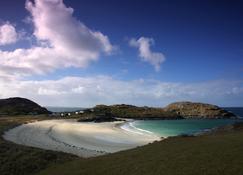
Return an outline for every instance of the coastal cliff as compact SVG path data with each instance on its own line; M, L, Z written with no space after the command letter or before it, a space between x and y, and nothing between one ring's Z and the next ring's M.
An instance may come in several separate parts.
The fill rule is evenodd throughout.
M13 97L15 98L1 99L0 100L0 115L24 115L33 114L31 115L40 114L48 114L50 113L46 108L42 107L36 103L30 100L23 98L17 97Z

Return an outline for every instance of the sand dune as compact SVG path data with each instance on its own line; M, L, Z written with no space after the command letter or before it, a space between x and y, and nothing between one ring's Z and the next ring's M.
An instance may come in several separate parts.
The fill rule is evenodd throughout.
M132 130L122 129L124 127L118 127L123 123L121 122L90 123L82 123L75 120L46 120L22 125L12 129L5 133L3 137L7 140L14 142L14 143L46 149L65 152L77 155L81 157L89 157L103 155L103 154L117 152L123 150L134 148L138 146L144 145L154 141L161 139L158 137L147 133L137 132L132 132Z

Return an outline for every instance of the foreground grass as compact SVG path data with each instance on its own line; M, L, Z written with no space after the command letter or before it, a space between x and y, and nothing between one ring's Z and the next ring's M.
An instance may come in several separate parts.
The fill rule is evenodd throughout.
M3 140L2 136L5 131L23 123L25 123L37 120L44 120L50 118L43 116L35 116L37 117L29 116L20 116L16 117L0 117L0 135L1 133L0 141L0 175L26 175L33 174L52 165L63 163L72 160L77 159L77 157L71 155L58 152L43 150L35 148L18 145L7 141Z
M100 157L85 159L80 159L60 165L51 167L37 174L40 175L46 175L50 174L55 175L70 175L68 174L77 175L243 175L243 131L242 126L232 131L221 131L213 134L195 137L179 137L173 138L134 149Z

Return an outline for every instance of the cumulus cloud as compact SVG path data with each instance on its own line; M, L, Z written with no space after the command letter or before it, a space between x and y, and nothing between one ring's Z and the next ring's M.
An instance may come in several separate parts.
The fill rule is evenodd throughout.
M14 26L8 22L6 22L2 25L0 25L0 46L3 45L13 44L13 43L17 42L18 38L18 35Z
M34 27L34 32L33 34L38 44L28 49L20 48L13 51L4 51L0 50L0 66L1 70L8 74L15 75L43 74L57 69L69 67L79 67L81 68L87 66L89 62L97 60L101 54L110 54L114 48L107 36L98 31L94 31L90 29L77 19L72 16L74 11L71 7L66 7L62 0L35 0L34 2L27 0L26 3L26 8L30 13L31 17L30 19Z
M75 58L80 57L86 58L95 59L94 56L98 55L99 51L103 51L109 54L112 50L112 46L109 41L108 37L99 32L91 30L82 23L76 19L72 16L74 11L72 8L65 6L62 0L35 0L35 4L28 0L26 3L26 9L31 13L33 22L35 27L34 35L41 41L48 41L52 47L65 54L67 54L67 51L73 51L71 56Z
M165 61L165 57L162 53L158 52L154 52L151 50L151 46L154 44L154 40L151 38L141 37L138 39L133 38L129 41L129 45L132 47L135 47L139 49L139 57L143 59L142 60L149 63L154 66L155 70L158 71L160 70L160 65Z
M165 82L147 79L142 79L127 81L116 79L109 76L94 76L92 77L66 77L56 80L28 81L19 80L5 82L5 81L0 79L0 98L3 98L13 96L22 96L34 100L43 105L54 106L77 106L90 107L99 104L115 104L120 103L133 104L141 106L146 105L151 106L164 106L171 102L188 100L204 102L216 104L223 106L232 105L242 105L243 91L243 81L227 81L221 80L208 82L194 83L181 83Z

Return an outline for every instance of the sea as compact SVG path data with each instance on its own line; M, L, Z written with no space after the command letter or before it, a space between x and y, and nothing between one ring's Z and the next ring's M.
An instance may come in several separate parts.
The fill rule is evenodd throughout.
M123 125L124 128L134 132L143 133L153 134L161 137L165 137L182 135L186 134L188 135L210 130L210 129L226 125L235 123L236 122L243 122L243 108L238 107L236 108L224 108L227 110L237 115L240 119L194 119L172 120L137 120L127 123L124 127Z

